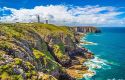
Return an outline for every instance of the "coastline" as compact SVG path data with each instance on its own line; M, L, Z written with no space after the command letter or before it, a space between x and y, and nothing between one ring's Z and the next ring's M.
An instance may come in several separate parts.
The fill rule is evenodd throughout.
M85 32L92 33L96 32L96 28L94 27L78 27L78 29L73 27L69 29L68 27L64 26L62 26L62 27L50 24L34 23L14 23L12 24L0 24L1 28L0 33L1 31L0 42L0 66L0 70L2 70L0 74L0 79L4 80L13 78L14 79L20 76L19 79L20 79L24 80L33 78L35 80L35 79L40 80L46 78L44 79L48 80L49 77L55 78L52 80L72 80L81 79L84 77L83 74L89 74L89 75L93 74L93 72L88 70L90 69L82 63L85 62L89 59L90 59L94 58L94 54L92 53L87 49L79 46L80 40L81 37L85 36ZM8 76L6 78L5 74L6 75ZM15 75L12 74L17 74Z
M84 63L85 63L89 60L94 59L94 57L95 57L93 53L86 48L81 46L81 44L84 45L93 45L94 43L93 42L89 42L85 40L83 41L81 41L81 39L79 44L77 44L77 48L78 47L84 50L85 52L84 51L84 56L75 56L75 59L73 59L75 63L75 61L77 62L72 65L72 66L67 69L66 70L68 74L72 77L76 78L77 79L82 79L86 77L86 76L91 77L95 75L95 72L92 70L90 70L89 66L85 65ZM86 35L88 35L88 34L84 34L84 36L80 38L83 38L84 37L85 39Z
M93 34L87 35L85 40L94 42L98 44L99 45L87 45L83 46L85 47L91 51L94 52L95 56L95 59L91 60L91 62L86 62L86 65L92 64L90 66L91 70L95 71L97 73L91 78L87 80L101 80L116 79L116 80L121 79L125 79L124 73L125 73L124 69L125 69L124 61L125 59L123 56L124 56L124 50L125 50L124 48L125 46L123 46L123 42L125 41L125 38L121 37L125 35L125 28L102 28L100 29L104 32L100 34ZM97 66L97 67L95 70L94 67Z
M105 66L106 69L110 69L111 68L108 61L100 58L95 54L91 51L90 51L88 47L87 50L93 54L94 56L94 58L90 58L88 59L84 62L83 63L84 66L88 67L88 71L92 72L92 75L91 73L87 73L83 74L85 80L89 80L93 78L96 74L97 70L104 69ZM94 45L98 45L98 43L93 42L89 42L86 37L88 35L90 34L86 34L86 36L85 35L83 39L82 39L80 44L78 45L82 48L87 48L84 46ZM85 42L84 43L84 41L85 41ZM111 64L111 63L110 62L110 64Z

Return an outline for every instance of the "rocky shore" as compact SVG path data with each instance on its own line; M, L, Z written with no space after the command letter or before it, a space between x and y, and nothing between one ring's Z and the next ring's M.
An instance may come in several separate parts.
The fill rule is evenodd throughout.
M79 54L77 53L74 57L73 55L72 61L72 65L66 69L67 73L72 77L77 79L81 79L85 77L82 75L87 74L91 74L92 76L93 72L88 70L89 68L85 65L82 64L87 61L89 59L93 59L94 58L94 54L90 52L85 48L80 47L79 51L85 53L83 54ZM80 49L81 49L81 50L80 51Z
M80 38L86 34L84 33L88 33L90 32L95 33L100 31L95 28L96 27L84 27L86 28L80 27L70 27L70 28L66 26L56 26L51 24L33 23L13 23L15 24L9 23L11 24L0 24L0 80L73 80L83 78L83 74L88 73L93 73L88 71L88 67L84 66L83 63L84 62L88 59L90 59L94 57L93 53L89 52L87 49L79 47L78 45L80 42Z

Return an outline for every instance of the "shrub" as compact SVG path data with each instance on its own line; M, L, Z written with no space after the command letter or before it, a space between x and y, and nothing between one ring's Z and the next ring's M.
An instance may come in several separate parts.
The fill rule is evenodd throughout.
M40 50L33 49L33 53L35 57L35 58L39 59L40 57L44 57L46 55L44 53L39 51Z
M22 64L22 59L18 58L13 59L15 60L15 64L19 65Z
M11 80L11 78L7 72L3 72L1 76L0 75L1 79L2 80Z
M56 45L54 45L53 48L53 50L55 54L58 58L62 58L63 57L63 53L60 48L60 46Z

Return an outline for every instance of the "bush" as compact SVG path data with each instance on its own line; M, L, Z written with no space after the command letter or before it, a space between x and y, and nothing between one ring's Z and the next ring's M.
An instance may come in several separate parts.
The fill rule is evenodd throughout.
M35 58L39 59L40 57L44 57L46 55L38 50L34 49L33 48L33 53L35 57Z
M3 72L1 76L0 74L1 80L11 80L11 78L7 72Z
M22 64L22 59L18 58L13 59L15 60L15 64L18 65Z

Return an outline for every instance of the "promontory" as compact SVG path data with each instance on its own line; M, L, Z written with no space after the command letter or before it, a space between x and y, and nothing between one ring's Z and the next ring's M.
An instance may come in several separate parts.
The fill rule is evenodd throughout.
M95 28L96 27L77 27L57 26L52 24L32 23L1 23L0 26L0 80L74 80L83 78L83 74L88 73L92 73L90 72L89 72L87 67L82 64L86 59L90 59L94 57L93 53L89 52L86 48L82 48L78 46L80 38L86 33L90 32L95 33L100 31Z

